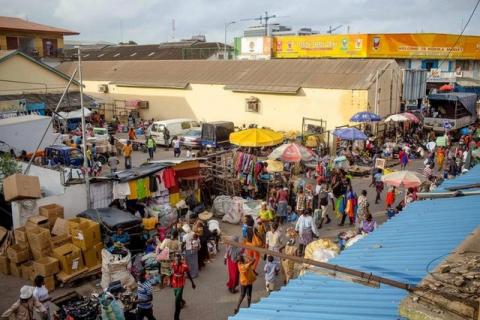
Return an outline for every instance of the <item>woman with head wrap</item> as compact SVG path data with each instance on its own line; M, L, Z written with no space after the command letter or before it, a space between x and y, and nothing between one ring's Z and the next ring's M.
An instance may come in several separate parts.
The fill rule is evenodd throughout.
M242 248L230 245L229 245L226 250L224 262L227 266L228 276L227 287L230 293L235 293L239 290L236 289L239 284L239 273L238 264L239 258L242 253ZM233 236L231 241L239 242L239 236Z

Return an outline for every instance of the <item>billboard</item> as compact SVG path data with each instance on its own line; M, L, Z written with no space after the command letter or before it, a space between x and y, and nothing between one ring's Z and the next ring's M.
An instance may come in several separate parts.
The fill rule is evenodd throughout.
M445 59L448 54L449 59L480 59L480 36L463 36L459 39L458 35L446 34L369 34L369 39L367 55L373 58L406 58L429 59Z
M330 57L361 58L366 57L367 49L366 51L367 35L362 34L354 35L323 35L301 36L285 36L275 37L274 42L274 56L277 58L317 58Z
M428 33L414 34L357 34L335 35L289 36L278 36L273 39L273 52L275 58L393 58L416 59L445 59L448 54L448 59L480 59L480 36L462 36L458 41L458 35L450 34L434 34Z

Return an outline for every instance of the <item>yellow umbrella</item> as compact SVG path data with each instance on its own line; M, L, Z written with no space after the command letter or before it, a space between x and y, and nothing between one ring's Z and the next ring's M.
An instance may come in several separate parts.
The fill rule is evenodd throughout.
M272 173L279 172L283 172L284 170L284 166L282 162L277 160L269 160L271 159L264 161L268 164L267 171Z
M247 147L256 147L273 146L282 143L284 139L283 134L267 129L252 128L230 134L230 143L240 146Z

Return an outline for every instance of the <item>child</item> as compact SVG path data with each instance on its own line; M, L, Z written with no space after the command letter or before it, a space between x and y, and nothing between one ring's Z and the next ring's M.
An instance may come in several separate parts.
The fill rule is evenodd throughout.
M275 289L275 280L279 272L279 267L278 263L274 261L274 257L270 255L269 255L267 259L267 261L264 267L265 277L265 285L267 293L269 293Z
M153 238L151 238L146 241L145 255L150 253L155 252L156 248L156 246Z
M288 206L287 209L287 222L296 222L296 221L298 218L297 214L294 212L293 211L291 206Z
M394 215L395 217L396 212L395 208L394 210L389 204L387 207L386 215L387 214L388 219L391 219Z

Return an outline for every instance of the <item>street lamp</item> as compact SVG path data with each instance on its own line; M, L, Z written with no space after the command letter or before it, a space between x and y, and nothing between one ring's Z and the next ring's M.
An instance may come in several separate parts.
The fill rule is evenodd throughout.
M225 23L225 27L224 32L225 30L224 37L224 60L228 60L227 51L227 30L228 26L236 23L236 21L233 21Z

